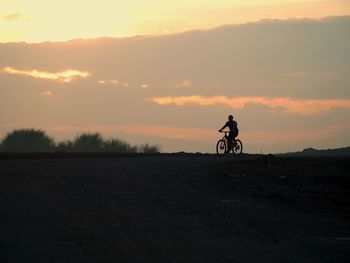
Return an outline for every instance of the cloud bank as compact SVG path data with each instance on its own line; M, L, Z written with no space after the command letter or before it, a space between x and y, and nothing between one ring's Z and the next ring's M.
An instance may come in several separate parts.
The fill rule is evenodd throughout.
M75 78L84 78L89 77L90 73L84 71L80 71L71 69L69 69L59 72L55 72L55 73L43 71L35 70L19 70L12 67L4 67L0 72L2 72L5 74L28 76L34 78L40 79L53 80L61 82L70 82Z
M242 109L249 104L262 105L271 109L276 109L280 108L285 112L291 114L311 115L327 113L338 108L350 109L350 99L337 99L319 100L315 99L311 100L302 99L282 98L254 97L247 97L229 98L225 96L204 97L202 96L182 96L178 97L159 97L149 98L148 100L160 105L166 105L173 104L178 106L182 106L187 104L191 104L204 106L221 105L225 105L235 109Z

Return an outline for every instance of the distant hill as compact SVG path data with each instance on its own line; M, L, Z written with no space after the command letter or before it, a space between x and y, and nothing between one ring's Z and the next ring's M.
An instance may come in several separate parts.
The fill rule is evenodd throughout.
M320 150L312 148L307 148L303 150L300 152L296 152L279 154L277 155L284 156L329 156L350 156L350 145L349 147L345 147L333 149L328 149Z

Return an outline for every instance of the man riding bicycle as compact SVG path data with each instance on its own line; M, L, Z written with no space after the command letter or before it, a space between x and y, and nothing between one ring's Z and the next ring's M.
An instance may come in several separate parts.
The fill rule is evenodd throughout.
M227 127L228 127L230 131L228 137L227 135L228 147L228 152L229 152L232 146L232 142L234 142L236 137L237 137L239 132L237 122L234 120L232 115L230 115L228 116L228 120L226 123L219 131L220 132Z

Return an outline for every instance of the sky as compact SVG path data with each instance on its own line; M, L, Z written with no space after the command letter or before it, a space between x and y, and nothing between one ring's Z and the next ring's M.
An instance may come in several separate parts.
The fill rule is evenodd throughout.
M15 128L42 128L57 140L71 139L81 132L100 132L106 137L117 137L135 144L146 142L158 144L163 152L214 152L216 141L222 136L217 131L226 121L229 114L233 115L238 123L245 153L271 153L295 151L310 147L322 149L350 146L350 87L350 1L284 1L278 0L222 1L164 1L82 1L0 0L0 138Z
M197 29L211 28L219 25L252 22L262 19L311 18L318 18L328 16L348 15L350 11L350 1L346 0L175 0L131 0L127 1L115 0L92 0L88 1L82 0L61 0L57 1L37 0L26 1L22 0L0 0L0 42L27 41L27 42L60 41L78 38L115 37L123 37L149 34L154 35L174 33Z

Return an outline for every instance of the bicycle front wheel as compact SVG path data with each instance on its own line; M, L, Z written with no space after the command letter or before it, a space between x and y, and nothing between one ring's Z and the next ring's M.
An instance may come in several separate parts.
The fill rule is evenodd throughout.
M238 139L234 141L236 142L235 143L233 147L232 151L234 155L238 155L242 153L243 151L243 146L242 142Z
M226 153L227 147L226 141L222 139L220 139L217 143L216 147L216 151L218 155L224 155Z

